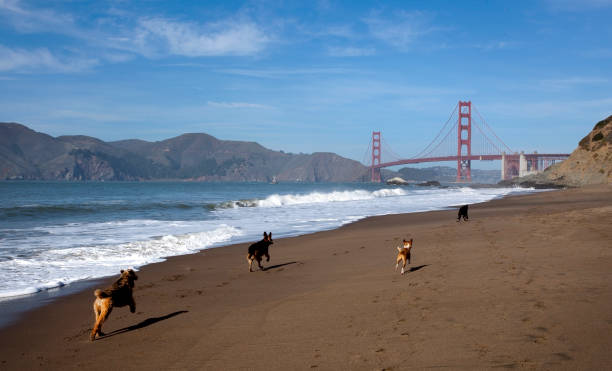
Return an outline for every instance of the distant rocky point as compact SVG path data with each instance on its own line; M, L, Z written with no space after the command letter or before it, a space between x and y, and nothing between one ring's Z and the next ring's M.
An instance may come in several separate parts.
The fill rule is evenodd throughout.
M386 182L386 184L391 185L409 185L410 183L400 177L395 177L388 179Z
M439 187L441 186L440 182L436 181L426 181L426 182L415 184L418 186L432 186Z

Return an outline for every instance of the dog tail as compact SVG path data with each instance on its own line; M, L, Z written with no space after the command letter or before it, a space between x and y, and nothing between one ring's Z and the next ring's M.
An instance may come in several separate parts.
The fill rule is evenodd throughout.
M398 252L401 252L402 251L402 247L398 246L397 247Z
M98 298L102 299L103 298L109 297L109 295L102 290L100 289L98 289L94 291L94 295Z

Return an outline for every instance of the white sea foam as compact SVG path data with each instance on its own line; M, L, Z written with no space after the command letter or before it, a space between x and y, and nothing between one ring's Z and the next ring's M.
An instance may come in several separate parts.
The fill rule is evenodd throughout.
M231 243L260 240L262 231L273 231L276 237L291 236L331 229L370 216L444 209L454 205L472 204L497 198L511 193L532 192L533 190L506 188L446 188L429 188L417 189L396 187L373 190L358 189L345 191L313 192L302 194L273 194L257 200L225 202L227 206L210 210L202 208L203 220L158 220L149 218L95 222L73 222L66 224L50 224L24 229L21 234L13 231L20 238L2 254L9 259L0 261L0 298L27 294L71 283L80 280L118 274L118 270L161 261L164 257L191 253L199 250ZM38 233L25 233L34 230Z
M264 199L255 201L255 205L261 207L279 207L293 205L340 202L354 201L371 200L377 198L399 196L406 195L407 191L397 188L393 189L383 189L375 191L358 190L346 191L337 191L325 193L319 192L314 192L306 194L291 194L281 195L277 194L271 195Z
M243 233L236 228L226 225L222 225L211 231L178 235L166 235L156 238L119 244L112 244L43 250L34 257L16 258L4 262L0 265L3 281L0 285L0 297L9 297L28 294L51 288L58 287L80 280L117 274L118 270L130 267L135 268L148 264L161 261L166 257L191 253L229 241L234 237L239 236Z

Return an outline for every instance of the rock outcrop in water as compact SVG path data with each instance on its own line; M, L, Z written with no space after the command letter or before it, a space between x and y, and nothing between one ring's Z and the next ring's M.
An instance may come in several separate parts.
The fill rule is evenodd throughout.
M541 173L520 178L513 179L510 183L527 186L544 187L562 187L567 186L572 187L576 187L593 184L612 184L612 116L609 117L597 123L591 132L580 141L578 146L572 153L568 159L558 164L553 165Z
M254 142L223 141L206 134L187 134L157 142L150 142L139 140L128 140L113 142L106 142L87 136L66 136L54 137L34 131L22 125L14 123L0 123L0 179L61 180L147 180L178 179L208 181L241 181L270 182L273 178L279 181L344 182L366 180L367 168L358 162L331 153L293 154L269 150Z

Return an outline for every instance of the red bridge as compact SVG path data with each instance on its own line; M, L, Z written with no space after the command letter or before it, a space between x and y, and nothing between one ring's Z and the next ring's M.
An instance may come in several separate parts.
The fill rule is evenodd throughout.
M517 176L522 176L541 171L556 162L566 159L570 154L544 154L534 153L530 154L514 152L495 134L470 101L466 102L459 101L449 118L432 142L420 152L411 158L402 158L394 153L386 144L383 161L382 139L380 130L372 133L371 150L371 180L376 183L381 181L380 169L392 166L430 162L457 161L457 182L471 182L471 162L475 160L482 160L486 161L501 160L501 179L510 179ZM472 108L477 113L477 119L473 121ZM473 133L472 128L477 128Z

